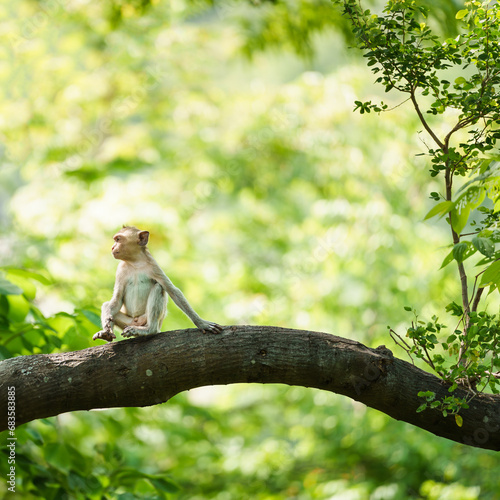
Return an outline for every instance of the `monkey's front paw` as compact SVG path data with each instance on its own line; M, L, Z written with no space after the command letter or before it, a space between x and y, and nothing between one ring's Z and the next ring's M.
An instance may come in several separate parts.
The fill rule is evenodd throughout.
M112 330L105 330L107 329L99 331L95 335L94 333L93 339L94 341L99 339L104 340L110 342L112 342L116 337Z

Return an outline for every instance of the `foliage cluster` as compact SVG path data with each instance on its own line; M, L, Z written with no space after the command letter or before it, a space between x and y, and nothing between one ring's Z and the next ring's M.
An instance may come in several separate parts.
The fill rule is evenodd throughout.
M426 24L428 9L413 1L389 1L382 15L372 15L369 10L363 11L358 1L350 0L343 3L370 68L377 76L376 83L381 84L387 92L394 90L407 95L423 127L433 141L426 154L430 159L430 176L443 176L442 192L431 192L431 198L438 203L427 214L426 219L436 216L445 217L450 227L451 251L444 259L442 268L454 260L457 265L462 304L451 303L446 309L459 319L458 326L443 340L438 338L445 325L439 324L436 316L427 324L417 320L407 332L410 345L391 328L392 336L408 353L424 360L449 384L450 396L441 401L434 401L434 394L422 393L427 402L419 408L440 408L445 416L450 412L456 415L478 393L488 388L495 394L499 393L500 365L498 344L500 322L494 314L478 310L484 290L488 287L490 294L500 286L500 255L495 246L498 241L498 220L500 179L498 167L498 147L500 116L500 9L496 3L471 1L455 16L464 23L464 30L456 37L442 41ZM490 202L481 208L486 217L471 233L464 233L471 213L485 202ZM361 113L387 110L388 105L356 101L356 107ZM447 129L437 131L429 117L445 114L448 119ZM481 255L473 268L474 278L470 284L464 262L476 254ZM459 384L468 388L469 397L457 398L453 394ZM432 354L438 345L454 359L451 363L440 354ZM470 179L455 190L456 180L466 176ZM456 417L457 424L461 426L462 418Z
M59 312L50 316L45 316L35 304L36 292L35 282L49 287L52 283L45 273L34 272L18 268L2 268L0 272L0 330L3 334L0 349L0 359L6 359L16 355L22 355L54 352L54 350L80 349L88 346L88 335L100 326L100 319L95 310L83 309L75 309L73 313Z

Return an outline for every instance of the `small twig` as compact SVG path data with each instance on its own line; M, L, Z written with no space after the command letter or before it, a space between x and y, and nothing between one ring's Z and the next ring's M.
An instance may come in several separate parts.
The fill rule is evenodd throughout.
M399 344L393 336L394 335L405 345L404 349L407 350L405 349L411 350L411 346L398 334L393 329L389 329L391 336L395 342L399 345Z
M484 287L481 287L480 289L479 287L473 301L471 310L472 312L476 312L483 292L484 291Z
M427 360L423 358L422 358L425 362L429 364L435 372L439 373L434 364L425 346L422 346L423 349L427 357Z
M382 111L389 112L387 111L392 111L401 106L410 100L411 100L411 97L408 98L391 108L384 110Z
M411 346L408 344L406 342L403 338L392 329L389 329L389 330L391 337L395 343L397 345L403 349L406 352L410 359L413 365L415 365L413 358L411 354Z

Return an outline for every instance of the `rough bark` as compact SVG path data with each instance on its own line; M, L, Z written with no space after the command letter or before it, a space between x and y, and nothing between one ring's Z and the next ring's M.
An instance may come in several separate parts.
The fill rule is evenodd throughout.
M0 362L0 407L7 408L8 387L15 387L16 425L70 411L129 406L148 406L164 402L180 392L200 386L239 383L278 383L317 388L348 396L397 419L407 422L447 439L486 449L500 450L500 396L479 395L470 403L470 409L462 411L463 427L458 427L453 417L444 418L437 410L415 411L423 400L416 395L420 390L431 390L439 396L448 395L447 386L439 379L405 361L393 357L391 352L383 347L371 349L358 342L323 333L264 326L230 326L218 335L204 335L197 329L180 330L116 342L68 353L21 356ZM1 411L0 430L7 429L7 411Z

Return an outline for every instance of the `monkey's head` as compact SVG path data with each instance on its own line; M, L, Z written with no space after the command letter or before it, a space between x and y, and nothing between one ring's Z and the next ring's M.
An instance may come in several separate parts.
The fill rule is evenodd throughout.
M112 254L114 258L126 261L132 261L137 259L146 250L149 237L149 232L140 230L138 228L131 226L124 226L119 232L115 234L113 238L115 242L112 247Z

